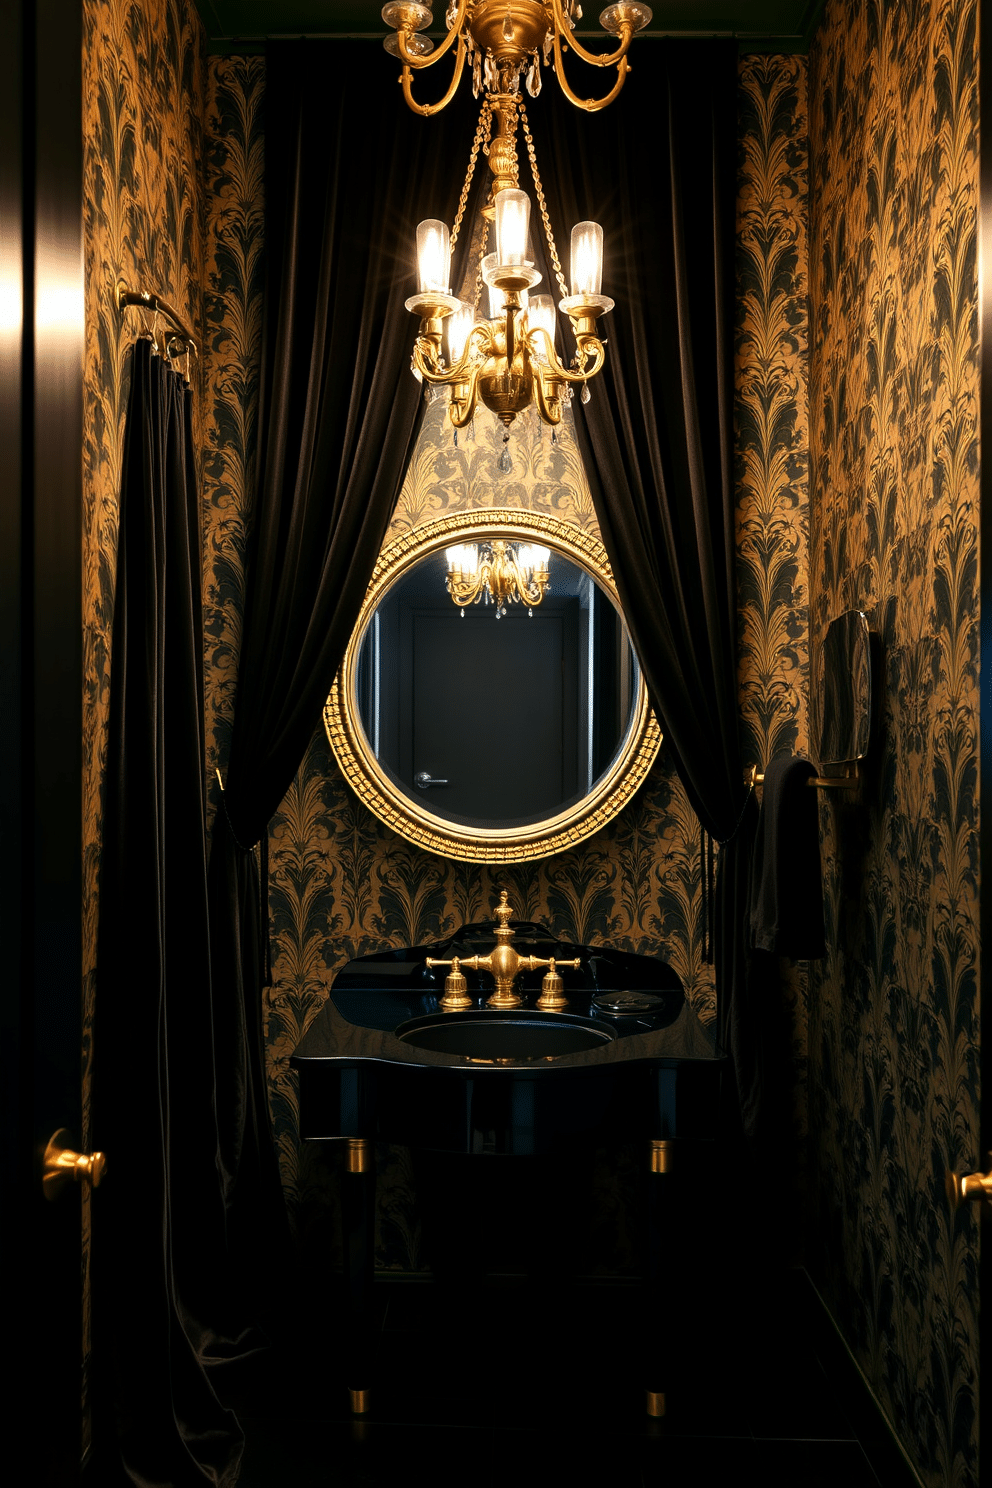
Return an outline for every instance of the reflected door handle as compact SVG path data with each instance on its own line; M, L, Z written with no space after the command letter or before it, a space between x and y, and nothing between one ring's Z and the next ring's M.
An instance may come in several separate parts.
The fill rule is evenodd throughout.
M58 1129L49 1141L44 1154L42 1182L44 1195L49 1200L54 1200L68 1183L74 1181L79 1184L88 1183L94 1188L98 1187L107 1167L104 1153L80 1154L66 1145L71 1139L67 1129Z
M421 789L426 789L432 786L449 784L448 780L443 778L435 778L425 771L421 771L415 775L414 780L417 787Z
M953 1209L956 1210L968 1201L992 1201L992 1153L989 1153L990 1171L984 1174L976 1173L964 1175L948 1172L946 1176L946 1187L947 1195Z

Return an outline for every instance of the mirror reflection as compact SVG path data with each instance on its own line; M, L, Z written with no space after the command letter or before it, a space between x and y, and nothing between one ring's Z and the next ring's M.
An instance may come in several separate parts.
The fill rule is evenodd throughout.
M396 789L433 816L459 827L503 830L524 827L555 817L592 793L616 763L638 716L640 673L624 622L608 593L582 566L549 547L479 535L475 541L428 553L401 574L375 604L361 636L353 675L357 716L368 750Z

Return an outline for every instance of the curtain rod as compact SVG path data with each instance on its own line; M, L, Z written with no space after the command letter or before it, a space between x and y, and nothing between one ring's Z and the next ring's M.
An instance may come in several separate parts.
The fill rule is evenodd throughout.
M175 330L186 343L194 356L198 356L198 348L196 340L179 314L169 302L156 292L131 290L126 280L120 277L115 285L115 297L118 310L122 312L128 306L133 305L157 311L171 321Z

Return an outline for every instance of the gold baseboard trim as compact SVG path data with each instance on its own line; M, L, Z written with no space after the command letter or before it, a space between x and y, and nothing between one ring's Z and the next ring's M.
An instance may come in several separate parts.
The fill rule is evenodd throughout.
M675 1158L675 1141L668 1139L662 1140L652 1140L650 1146L649 1166L652 1173L664 1173L671 1172L674 1166Z
M656 1392L648 1390L646 1394L646 1411L648 1415L654 1418L664 1417L666 1413L666 1396L664 1392Z
M353 1415L365 1415L371 1411L371 1390L365 1389L363 1390L349 1390L350 1408Z
M372 1142L367 1139L347 1139L346 1158L346 1172L354 1174L361 1174L371 1171L374 1159L374 1148Z

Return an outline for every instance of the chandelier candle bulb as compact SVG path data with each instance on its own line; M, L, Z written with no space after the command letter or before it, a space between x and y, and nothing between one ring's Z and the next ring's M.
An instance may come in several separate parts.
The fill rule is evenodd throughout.
M494 198L497 250L496 256L499 264L517 266L525 264L529 230L530 200L526 193L521 190L511 188L499 191Z
M603 232L600 224L590 221L577 223L573 228L571 236L571 274L572 296L599 296L601 292L603 250Z
M447 321L449 364L455 367L463 356L469 335L475 322L475 306L463 304L461 308L450 316Z
M556 331L556 310L551 294L539 294L530 299L527 314L529 332L545 331L553 350ZM549 360L548 349L541 334L534 335L533 351L536 358L542 365L547 365Z
M450 243L448 227L443 221L428 218L417 225L417 251L419 286L420 291L446 295L449 291L450 257Z

